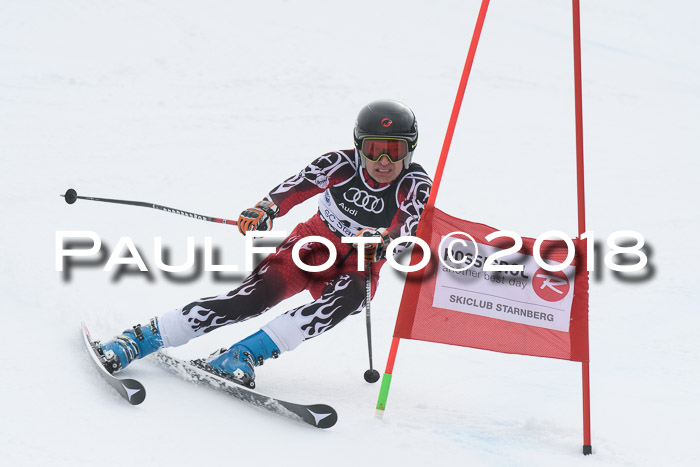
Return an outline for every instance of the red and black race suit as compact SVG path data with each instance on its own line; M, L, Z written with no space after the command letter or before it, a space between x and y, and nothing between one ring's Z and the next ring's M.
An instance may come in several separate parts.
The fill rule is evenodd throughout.
M201 299L182 308L180 318L192 332L191 338L225 325L246 320L267 311L281 301L305 290L309 290L315 300L311 303L288 311L286 315L300 332L301 341L321 334L364 307L365 295L365 274L359 271L357 254L349 243L341 243L341 237L353 237L363 228L387 228L392 238L414 235L431 187L431 180L420 166L414 163L402 171L395 181L383 184L377 183L360 166L358 156L353 149L324 154L299 172L271 190L267 197L281 208L278 217L286 214L291 208L320 193L318 212L311 219L298 225L275 252L262 261L243 283L228 294ZM305 272L294 264L291 257L292 246L300 239L314 234L331 240L336 248L337 258L333 265L323 272ZM300 256L305 263L311 265L324 264L329 257L328 249L317 241L303 246ZM372 295L376 289L379 273L385 259L372 265ZM404 248L398 247L395 254Z
M360 168L357 154L353 149L325 154L314 161L298 174L274 188L267 196L280 207L280 216L289 211L292 207L313 196L323 192L319 200L319 215L330 230L339 236L354 236L363 228L387 228L392 238L416 234L415 230L425 203L427 202L432 182L420 165L413 163L408 169L404 169L393 183L380 184L370 178L365 170Z

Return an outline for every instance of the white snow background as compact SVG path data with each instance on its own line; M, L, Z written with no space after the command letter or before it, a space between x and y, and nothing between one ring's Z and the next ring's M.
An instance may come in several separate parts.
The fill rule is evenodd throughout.
M581 364L402 340L384 421L373 417L379 386L362 380L367 364L364 313L257 370L259 390L293 401L332 404L340 414L336 427L321 431L253 408L212 390L190 384L145 360L124 372L144 382L149 394L142 406L129 407L98 377L80 341L79 321L88 321L94 336L106 340L127 327L196 299L232 290L242 276L215 283L210 272L183 283L173 283L154 267L153 236L161 235L176 264L184 260L186 236L194 236L199 247L209 235L227 263L243 265L243 239L235 229L147 209L83 201L69 207L59 196L71 187L84 195L148 201L208 215L233 218L323 152L352 147L351 131L357 111L372 99L397 98L412 106L420 122L420 143L414 159L434 173L479 7L480 1L233 2L172 0L110 1L0 1L0 165L2 212L0 271L3 325L0 347L0 457L4 465L379 465L695 465L700 367L697 264L700 74L698 3L677 1L582 1L584 120L588 228L602 241L615 230L632 229L642 233L652 248L650 279L625 283L603 267L591 279L590 318L593 456L582 456ZM489 10L436 206L451 214L534 237L552 228L576 235L575 154L571 1L492 1ZM109 254L121 236L131 236L152 270L151 282L141 273L115 277L97 267L73 269L70 282L55 270L55 238L57 230L89 230L99 233ZM384 370L403 283L402 276L385 268L372 308L376 367ZM192 359L236 342L285 310L310 300L306 293L283 303L266 315L214 332L172 352ZM288 231L315 212L311 200L277 221L275 229Z

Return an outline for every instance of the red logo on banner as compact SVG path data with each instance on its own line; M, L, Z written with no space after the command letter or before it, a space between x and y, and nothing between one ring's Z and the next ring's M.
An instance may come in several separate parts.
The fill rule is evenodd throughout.
M568 279L564 273L560 271L547 271L541 268L535 273L532 281L532 285L535 292L541 299L551 302L556 302L561 300L568 295L570 284Z

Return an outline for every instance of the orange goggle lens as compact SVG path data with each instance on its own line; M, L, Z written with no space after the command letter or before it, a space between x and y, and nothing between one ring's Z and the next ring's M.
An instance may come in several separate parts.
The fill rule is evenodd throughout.
M408 145L406 140L400 139L384 139L364 138L361 151L364 157L376 163L384 154L388 157L391 162L398 162L404 159L408 154Z

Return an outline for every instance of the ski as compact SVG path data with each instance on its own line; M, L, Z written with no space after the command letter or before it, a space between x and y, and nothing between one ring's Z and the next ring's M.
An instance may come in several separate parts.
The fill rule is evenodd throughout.
M158 351L153 356L156 362L185 379L192 382L205 384L215 389L223 391L240 400L274 413L320 428L330 428L337 422L337 412L331 407L324 404L307 405L288 402L263 394L226 379L197 366L190 362L178 359L167 354L162 351Z
M83 321L81 327L84 343L93 363L97 366L99 372L106 381L111 386L128 402L133 405L137 405L141 403L145 400L146 392L144 387L140 382L133 379L121 379L114 376L107 371L101 359L101 354L99 350L99 341L93 341L90 336L89 330Z

